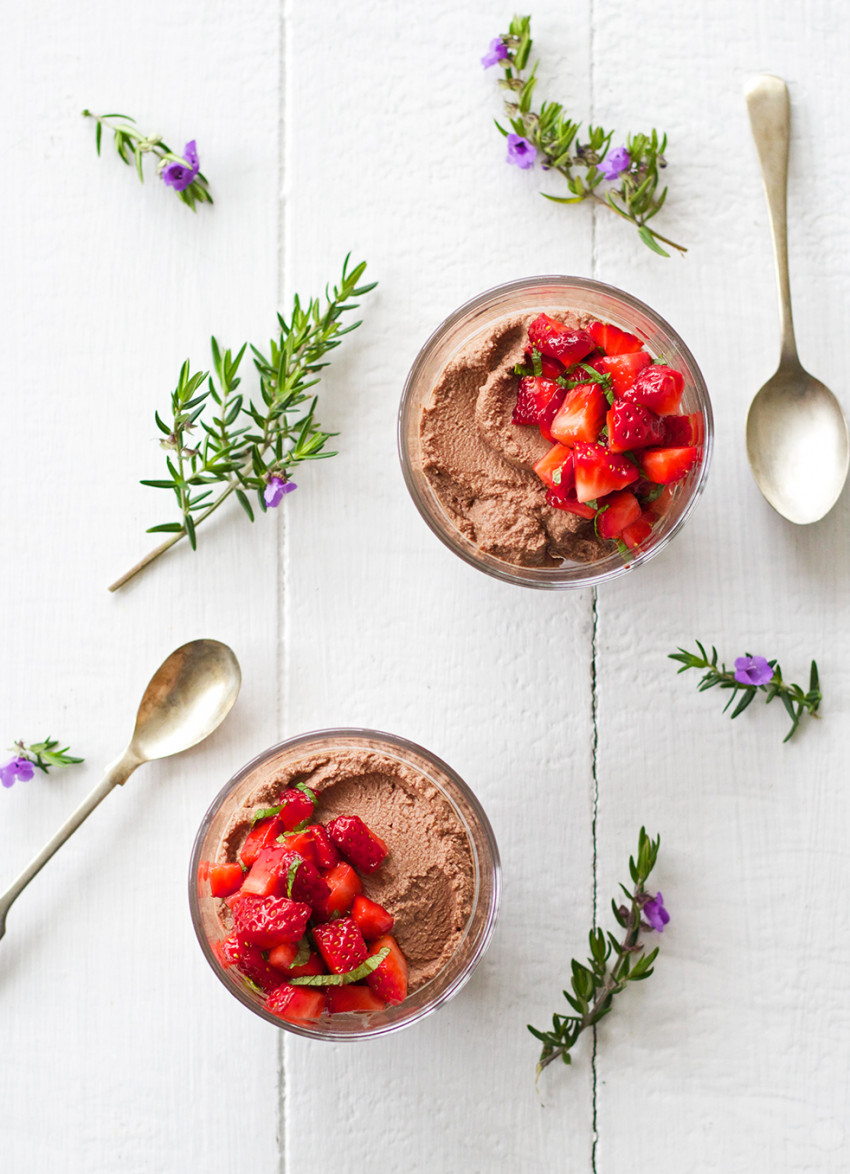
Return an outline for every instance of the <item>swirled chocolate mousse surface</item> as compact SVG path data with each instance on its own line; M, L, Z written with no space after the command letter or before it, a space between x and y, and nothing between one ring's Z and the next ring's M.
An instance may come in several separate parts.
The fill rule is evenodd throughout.
M324 824L340 815L357 815L387 844L388 856L375 872L362 877L364 894L387 909L395 918L392 931L409 965L409 993L435 977L456 951L470 916L474 884L474 869L468 837L451 806L432 783L407 765L375 751L342 748L308 756L282 770L272 761L255 768L255 783L243 805L232 814L221 846L220 860L234 861L250 828L255 809L272 805L283 789L304 782L319 798L313 819ZM230 912L223 903L219 915L225 930L229 932Z
M490 555L517 566L552 567L567 561L590 562L605 556L609 546L595 535L592 522L546 504L546 487L533 472L533 465L552 447L537 428L512 424L511 417L516 402L517 380L513 366L524 363L528 327L536 313L502 316L452 357L437 380L429 403L423 410L420 428L422 469L447 516L464 536ZM591 319L588 315L567 311L546 311L573 329L583 328Z

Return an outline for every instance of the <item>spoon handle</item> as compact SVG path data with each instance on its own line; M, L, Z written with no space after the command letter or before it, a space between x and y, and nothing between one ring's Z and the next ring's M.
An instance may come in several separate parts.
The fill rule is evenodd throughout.
M759 156L772 231L779 291L781 338L781 362L799 362L795 339L791 305L787 237L787 181L790 135L790 102L787 88L783 79L764 73L752 79L746 87L745 92L752 132Z
M104 779L87 797L27 867L0 898L0 939L4 935L6 916L11 905L31 880L116 785L124 783L131 773L141 762L128 751L107 769Z

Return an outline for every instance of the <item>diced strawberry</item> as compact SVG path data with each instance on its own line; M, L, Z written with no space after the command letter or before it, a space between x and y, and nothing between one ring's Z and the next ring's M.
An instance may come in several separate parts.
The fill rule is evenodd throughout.
M340 816L330 822L326 829L331 839L347 860L362 872L369 874L379 867L388 854L386 844L357 816Z
M288 977L299 977L323 974L326 973L324 965L318 953L311 952L307 961L301 965L288 968L286 972Z
M573 513L583 518L590 519L595 518L596 510L592 507L578 501L573 488L568 495L563 496L555 489L549 489L546 494L546 502L551 507Z
M406 998L408 981L408 964L393 935L386 934L370 945L371 954L377 953L386 946L391 951L381 964L367 976L368 986L381 998L390 1004L399 1004Z
M295 852L305 860L314 865L318 865L317 849L312 826L300 832L295 832L288 834L283 842L285 848Z
M608 403L600 384L593 382L580 384L568 393L550 428L553 438L563 444L572 445L579 441L591 442L596 440L605 420Z
M607 539L616 539L626 527L640 518L641 514L641 506L632 492L625 490L612 494L602 502L596 516L596 530L600 537Z
M298 987L283 983L269 994L266 1003L267 1010L288 1021L297 1022L311 1022L319 1019L326 1006L326 998L324 992L308 987Z
M624 354L639 352L642 348L642 343L637 337L611 324L595 321L588 326L587 331L598 347L608 356L616 356Z
M299 941L288 941L290 942L280 943L269 950L268 960L270 964L283 971L288 971L297 955L299 948Z
M644 511L646 516L653 522L665 516L669 510L675 498L675 491L671 485L665 485L661 491L652 501L648 503Z
M609 493L622 489L638 479L638 471L632 463L622 456L611 453L600 445L579 442L575 446L576 497L580 503L604 497Z
M664 435L659 443L666 447L681 447L701 445L704 441L704 417L700 411L689 415L670 415L663 417Z
M242 884L242 893L260 896L278 895L279 880L286 849L284 845L275 842L262 848L251 867Z
M210 864L209 869L209 878L211 897L227 897L237 891L241 886L244 873L241 865L237 863L226 864Z
M211 947L222 967L228 968L237 964L239 953L239 946L238 939L235 933L223 939L211 943Z
M607 413L606 419L609 451L618 453L661 443L664 432L664 426L661 420L649 409L638 403L633 403L623 400L616 400L613 406Z
M367 942L373 940L390 931L394 923L394 918L386 909L379 904L362 895L357 895L354 899L351 911L351 915Z
M284 844L285 851L281 857L281 865L278 891L291 896L293 900L307 903L315 911L323 908L330 894L329 886L314 865L295 852L291 850ZM292 875L291 895L288 891L290 874Z
M679 406L684 386L684 378L681 373L665 365L657 364L648 367L638 373L632 384L624 389L622 393L624 399L643 405L660 416L665 416L675 412Z
M677 481L687 474L699 456L698 448L690 446L675 448L657 448L641 450L637 455L643 474L652 481L665 485Z
M568 367L579 361L591 352L595 346L594 341L586 331L570 329L562 323L542 313L529 326L528 336L531 343L541 354L557 359Z
M210 868L213 866L211 861L200 861L198 872L198 878L201 886L209 880Z
M565 389L554 381L542 376L525 376L519 380L516 404L512 413L511 422L516 425L540 425L544 420L547 427L551 422L565 396Z
M590 367L595 370L600 374L607 374L607 371L603 364L606 357L598 353L594 353L582 360L583 365Z
M360 930L351 918L342 918L314 928L313 935L321 955L331 973L342 974L353 970L364 962L367 956L367 948Z
M237 943L235 949L235 965L241 973L264 991L272 990L285 979L285 975L270 964L264 956L261 947L241 937L237 937Z
M619 398L628 398L625 394L633 385L639 373L651 363L651 356L643 351L639 352L601 358L598 362L598 369L611 375L614 391Z
M323 875L329 890L329 895L322 906L316 910L316 915L322 920L329 920L333 917L348 913L355 898L362 891L362 883L358 875L348 863L340 862Z
M279 815L285 831L290 831L312 816L314 803L304 791L296 787L289 787L284 790L278 800L278 805L281 809Z
M367 986L356 984L352 984L339 987L329 987L327 995L327 1014L358 1013L366 1013L382 1011L386 1008L386 1003Z
M239 853L239 858L244 865L249 868L253 865L263 848L274 842L283 829L281 822L275 816L256 822L248 833Z
M620 536L623 542L632 550L637 549L651 534L654 524L647 514L643 513L638 519L624 528Z
M340 856L338 851L327 835L326 829L321 824L314 824L308 830L313 839L317 866L324 871L330 869L340 862Z
M263 949L268 949L285 942L298 942L304 935L312 911L309 905L282 897L245 897L236 907L234 914L234 927L238 937L243 938Z
M544 483L551 488L555 488L563 494L567 493L574 484L573 452L571 448L561 444L556 444L534 465L533 470Z

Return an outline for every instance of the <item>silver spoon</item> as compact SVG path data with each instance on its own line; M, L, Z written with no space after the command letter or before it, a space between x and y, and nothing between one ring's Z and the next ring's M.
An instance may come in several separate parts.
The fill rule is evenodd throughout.
M836 502L846 481L850 451L847 423L837 399L827 387L804 370L798 358L793 327L788 266L786 197L790 130L790 105L787 88L781 78L764 74L751 79L745 90L752 132L758 150L772 230L779 289L781 333L781 352L778 370L758 392L749 409L746 432L747 452L755 481L771 507L793 523L806 524L820 520Z
M104 779L84 801L0 899L0 938L5 932L5 921L9 908L30 881L115 786L124 782L139 765L186 750L205 739L220 725L234 704L241 685L241 671L235 655L227 645L214 640L200 639L181 646L166 659L151 679L141 700L132 737L127 749L107 770Z

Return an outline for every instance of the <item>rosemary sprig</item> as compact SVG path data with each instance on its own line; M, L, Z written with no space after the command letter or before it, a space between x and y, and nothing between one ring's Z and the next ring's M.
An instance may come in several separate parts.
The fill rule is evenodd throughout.
M583 143L579 141L580 122L575 122L566 116L562 104L544 101L536 111L531 107L537 80L537 61L528 72L528 63L531 51L530 16L514 16L508 33L498 38L507 52L497 54L504 73L498 84L510 93L505 106L512 131L540 152L543 170L557 172L565 179L570 196L543 195L556 203L573 204L589 199L635 225L644 244L659 255L670 257L662 243L684 253L687 249L663 235L648 223L661 209L666 199L667 187L659 192L659 171L665 167L666 134L659 137L657 131L629 135L624 148L619 148L615 182L609 187L599 166L608 156L614 132L588 125ZM497 129L507 138L509 131L496 121ZM607 161L612 168L613 156Z
M173 187L180 200L194 211L199 203L213 203L207 179L198 168L197 161L177 154L157 134L145 136L136 127L135 120L128 116L117 113L98 115L85 108L82 116L94 119L96 124L95 138L97 154L101 154L102 140L104 127L113 134L114 147L120 159L128 166L135 166L140 182L144 182L143 158L148 153L158 159L157 173L169 186Z
M787 742L794 735L805 712L814 718L819 718L818 708L822 700L817 663L812 659L808 691L804 691L800 685L784 682L778 662L746 653L744 657L737 658L735 670L727 670L725 663L718 664L718 653L713 645L710 659L705 648L699 641L695 641L700 654L689 652L682 648L668 657L682 664L677 673L693 669L706 670L697 687L700 692L715 687L730 691L730 695L723 710L724 714L738 697L730 715L733 720L748 707L759 693L763 694L766 705L779 696L791 722L791 727L782 742Z
M259 377L259 399L248 401L241 392L238 372L248 344L244 344L235 355L212 338L212 372L191 372L188 359L183 365L171 401L171 420L168 424L155 412L155 423L162 434L161 445L166 451L167 478L142 480L142 484L169 491L175 496L181 520L160 523L149 528L148 533L167 533L170 537L109 587L114 592L185 536L196 550L198 527L232 495L253 523L255 515L248 493L255 495L257 509L267 512L267 492L271 486L295 488L290 475L299 464L337 455L324 449L333 434L322 431L315 420L317 397L307 393L320 381L320 372L328 365L327 356L361 321L342 327L341 320L376 283L359 285L367 264L362 262L349 271L349 255L345 260L339 285L326 292L326 306L314 297L304 306L296 294L289 320L278 314L279 335L271 340L265 353L252 346L253 362ZM200 428L202 434L195 440L191 433Z
M19 756L28 759L38 769L47 774L52 767L58 767L82 763L84 759L79 757L75 757L68 754L69 747L57 749L59 742L48 737L40 742L27 744L21 740L16 741L10 749Z
M637 857L630 857L629 869L633 887L620 886L629 904L620 905L612 901L614 917L624 932L620 937L609 931L607 935L599 928L593 928L589 935L590 956L586 966L573 959L571 965L571 993L562 992L574 1014L553 1014L551 1031L544 1031L528 1026L530 1033L543 1044L537 1067L537 1076L550 1064L559 1058L567 1065L571 1064L571 1051L582 1032L595 1025L612 1009L614 996L620 993L631 982L643 980L652 975L658 947L644 954L640 934L656 929L660 932L669 919L660 893L653 897L645 890L645 884L656 862L660 844L660 836L652 840L641 827ZM652 925L643 916L644 912L652 919ZM615 962L608 967L613 954Z

